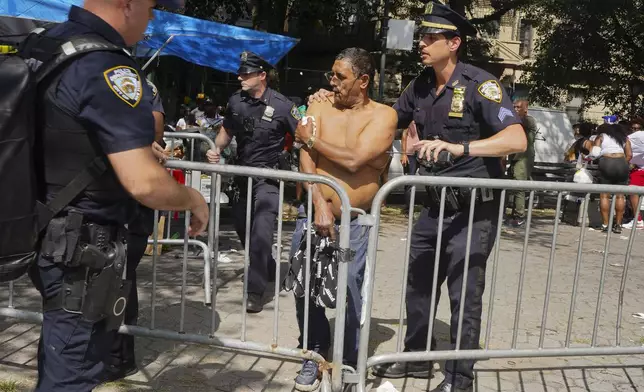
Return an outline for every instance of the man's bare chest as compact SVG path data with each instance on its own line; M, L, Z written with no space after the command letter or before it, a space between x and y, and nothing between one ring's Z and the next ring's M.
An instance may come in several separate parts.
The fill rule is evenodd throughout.
M334 111L330 113L322 113L321 124L321 137L326 141L339 146L354 147L358 141L359 136L372 119L369 116L352 114Z

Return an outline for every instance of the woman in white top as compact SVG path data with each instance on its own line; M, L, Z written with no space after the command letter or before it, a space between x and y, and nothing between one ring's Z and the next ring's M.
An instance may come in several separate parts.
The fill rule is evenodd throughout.
M629 162L632 157L631 145L625 128L618 124L604 124L597 128L598 135L594 142L594 146L591 156L595 157L599 157L599 179L601 184L622 185L628 185L630 171ZM612 229L614 233L620 234L622 230L622 223L625 207L625 199L623 193L616 196L615 210L616 210L615 222ZM611 194L601 194L601 200L600 207L603 223L603 231L608 231L608 224L611 201Z

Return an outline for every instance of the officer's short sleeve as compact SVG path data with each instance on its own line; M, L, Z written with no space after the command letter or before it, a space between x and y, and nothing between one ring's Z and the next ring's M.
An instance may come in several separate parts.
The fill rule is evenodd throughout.
M415 101L414 86L416 79L415 79L410 82L396 102L393 107L395 111L396 110L398 118L398 128L407 128L413 119L413 113L415 109L416 105Z
M233 108L237 101L237 94L235 94L229 98L227 105L225 109L224 114L223 126L224 128L230 136L236 135L238 130L235 122L233 118Z
M522 124L519 118L514 110L512 102L501 85L498 80L492 78L477 84L475 95L475 107L479 112L483 120L494 133L498 133L509 126L515 124Z
M147 84L151 91L151 93L150 91L152 97L151 99L152 111L162 113L165 117L165 113L161 98L157 88L152 82L146 79Z
M289 100L287 100L285 105L289 112L286 117L287 129L285 130L289 133L294 136L299 122L302 117L297 107L294 103Z
M78 104L80 120L88 124L90 131L95 131L100 144L106 154L118 153L151 145L154 140L154 122L151 103L149 99L144 99L145 82L140 73L134 61L123 54L99 52L89 54L72 65L76 67L67 71L61 80L61 84L83 84L79 90Z

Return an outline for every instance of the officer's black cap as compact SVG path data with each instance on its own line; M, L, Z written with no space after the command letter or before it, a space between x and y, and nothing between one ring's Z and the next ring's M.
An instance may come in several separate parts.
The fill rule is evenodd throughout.
M423 17L418 30L418 34L441 34L450 33L459 36L463 35L470 36L475 36L478 32L468 20L445 5L433 1L427 4L426 13Z
M240 66L238 70L239 75L257 72L267 72L273 68L272 65L258 55L252 52L248 51L243 51L240 56Z

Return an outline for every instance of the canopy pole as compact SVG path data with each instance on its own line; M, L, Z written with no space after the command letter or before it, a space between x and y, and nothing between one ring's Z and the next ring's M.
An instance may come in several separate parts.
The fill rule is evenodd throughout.
M142 68L144 72L148 66L158 57L163 49L172 41L175 36L175 34L171 35L170 36L166 41L152 56L148 61Z

